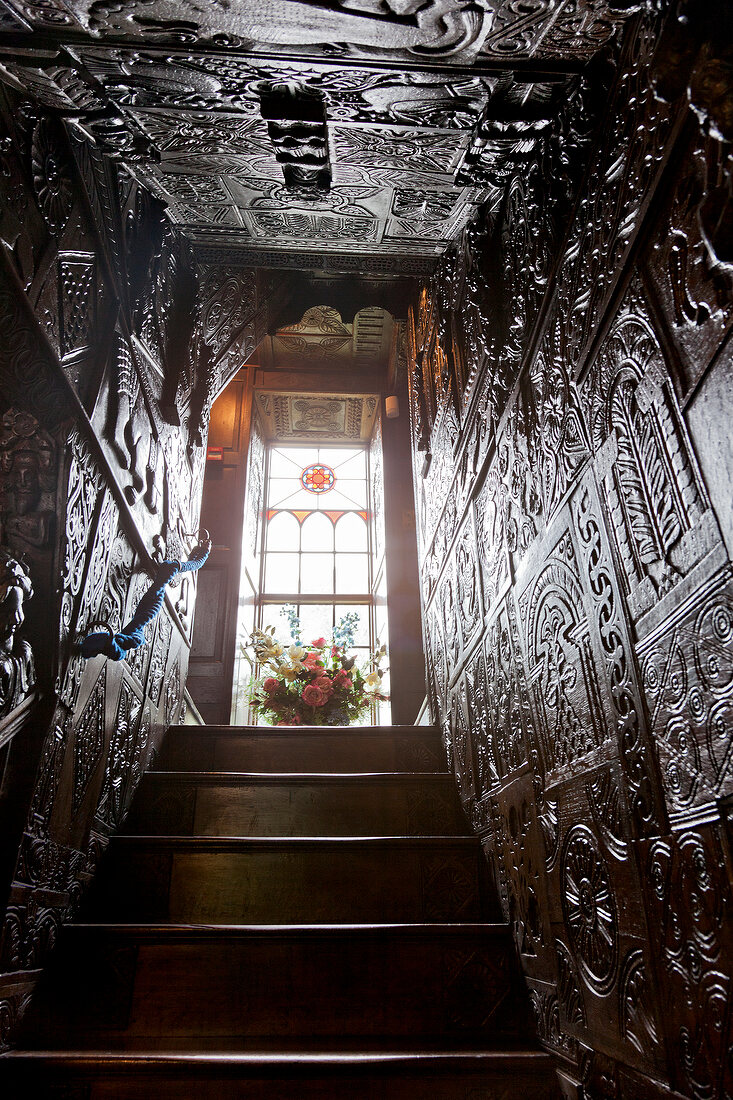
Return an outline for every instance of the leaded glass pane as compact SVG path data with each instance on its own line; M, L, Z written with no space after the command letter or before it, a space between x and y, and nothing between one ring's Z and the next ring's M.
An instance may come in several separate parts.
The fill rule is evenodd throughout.
M288 481L282 480L270 482L270 493L269 508L274 509L301 509L310 511L319 500L302 488L298 477ZM327 499L332 499L333 493L329 493Z
M356 492L353 486L358 486L358 483L338 481L335 489L319 498L310 497L310 506L312 509L314 500L316 500L316 506L321 510L335 511L355 509L359 510L365 508L365 500L366 486L361 486Z
M298 588L299 555L295 553L268 553L266 557L265 576L265 591L276 593L297 592Z
M369 604L337 604L335 607L335 623L339 622L345 615L355 612L359 615L359 620L354 633L354 640L355 646L361 646L368 647L369 643Z
M347 513L338 520L335 531L335 543L336 551L355 551L366 552L368 548L368 532L366 523L362 517L354 513Z
M344 452L340 461L336 460L332 464L338 478L364 480L366 473L366 452L362 450L354 452Z
M267 536L267 550L290 551L297 551L299 547L300 531L300 526L296 518L288 512L282 512L275 515L268 523Z
M310 605L302 604L299 610L301 624L302 640L304 644L308 644L320 637L329 638L333 627L333 608L332 604L322 605Z
M336 591L344 593L364 593L369 591L368 568L368 554L336 554Z
M331 519L319 512L315 512L304 520L301 529L301 548L305 551L332 551L334 546L334 526Z
M340 477L343 469L346 464L356 457L363 456L365 452L361 449L353 448L319 447L317 451L318 461L326 463L334 469L337 477Z
M272 448L270 454L269 474L271 478L293 478L298 479L303 466L303 456L305 452L293 451L292 449Z
M314 553L302 553L301 584L300 591L304 593L334 593L334 558L332 554Z

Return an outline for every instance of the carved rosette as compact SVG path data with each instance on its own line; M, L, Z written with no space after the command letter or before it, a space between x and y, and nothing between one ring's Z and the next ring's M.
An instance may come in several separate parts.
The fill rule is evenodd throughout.
M607 866L593 833L585 826L579 825L571 829L566 839L562 858L563 914L571 945L585 978L597 993L602 994L608 991L615 980L618 957L618 936L617 903Z

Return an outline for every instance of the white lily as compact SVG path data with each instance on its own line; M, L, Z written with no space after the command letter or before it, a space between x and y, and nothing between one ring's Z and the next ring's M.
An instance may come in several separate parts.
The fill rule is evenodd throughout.
M377 672L370 672L364 680L364 690L368 692L372 692L377 690L381 683L381 675Z

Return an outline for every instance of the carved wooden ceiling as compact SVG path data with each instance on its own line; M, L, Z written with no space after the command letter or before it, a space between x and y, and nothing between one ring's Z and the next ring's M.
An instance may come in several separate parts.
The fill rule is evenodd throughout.
M368 442L372 437L379 398L376 394L339 394L329 393L258 391L256 395L257 406L265 438L272 441L305 442L322 440L346 442Z
M62 113L166 204L168 217L195 246L206 263L235 259L252 266L285 266L323 270L423 274L484 202L500 203L509 173L529 155L577 84L583 65L617 33L622 16L605 0L364 0L238 0L234 3L199 0L0 0L0 77Z
M337 310L327 306L315 306L307 310L300 321L280 328L262 341L257 351L257 362L263 368L269 370L299 370L310 367L317 371L370 372L375 380L384 375L392 348L394 329L392 316L381 308L367 307L356 314L352 323L344 322Z

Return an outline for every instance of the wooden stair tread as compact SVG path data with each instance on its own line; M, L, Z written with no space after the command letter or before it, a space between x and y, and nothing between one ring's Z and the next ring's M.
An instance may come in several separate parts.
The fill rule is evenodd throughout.
M445 1100L461 1100L476 1088L518 1089L524 1100L552 1100L556 1096L550 1058L535 1045L510 929L488 897L481 847L465 821L452 774L441 765L441 731L428 727L301 727L283 734L268 727L177 727L155 768L144 776L126 833L113 837L99 876L100 893L80 919L65 928L38 1003L29 1013L25 1049L0 1058L0 1070L19 1083L82 1082L89 1100L147 1100L153 1082L161 1100L188 1098L195 1084L197 1100L289 1100L296 1094L304 1100L422 1100L436 1080ZM397 753L390 740L409 739L420 751ZM338 745L332 771L328 744Z

